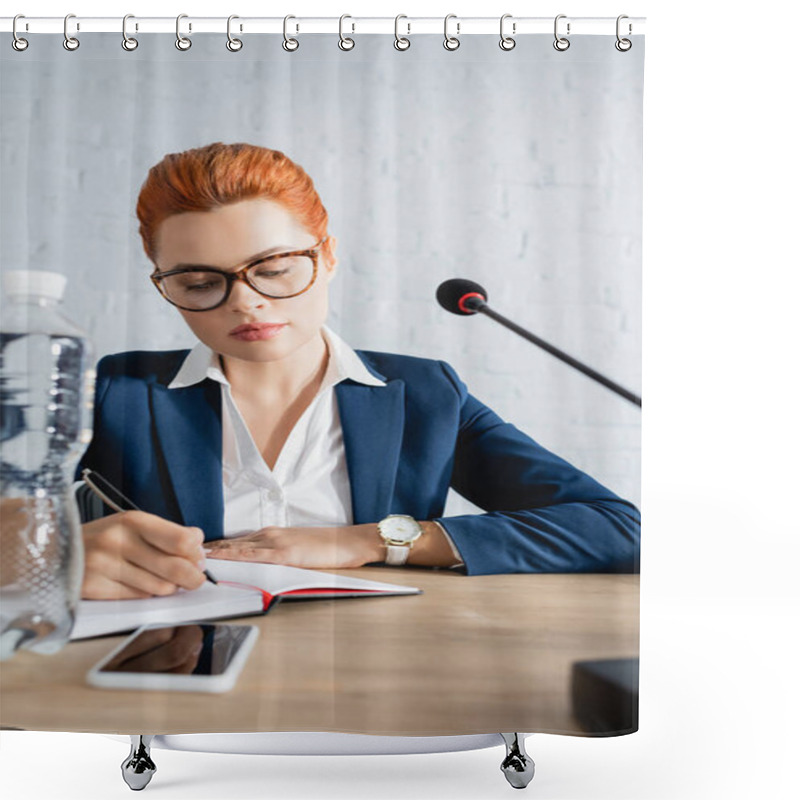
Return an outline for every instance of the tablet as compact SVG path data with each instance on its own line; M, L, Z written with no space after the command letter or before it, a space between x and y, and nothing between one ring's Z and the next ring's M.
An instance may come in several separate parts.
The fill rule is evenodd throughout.
M215 624L198 622L178 625L149 625L139 628L90 670L87 674L87 683L101 688L159 690L198 692L225 692L233 688L258 635L258 629L252 625Z

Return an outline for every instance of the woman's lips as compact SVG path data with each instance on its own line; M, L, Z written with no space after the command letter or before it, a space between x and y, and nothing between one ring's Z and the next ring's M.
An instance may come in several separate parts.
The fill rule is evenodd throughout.
M247 324L239 326L231 331L229 335L234 338L241 341L256 341L270 339L276 337L287 324Z

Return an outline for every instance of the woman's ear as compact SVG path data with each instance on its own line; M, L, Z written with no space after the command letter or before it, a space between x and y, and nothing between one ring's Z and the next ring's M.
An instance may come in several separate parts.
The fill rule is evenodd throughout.
M328 276L329 280L333 278L336 273L336 267L338 263L338 260L336 256L336 251L337 241L336 237L331 236L328 240L328 250L331 256L324 258L328 272Z

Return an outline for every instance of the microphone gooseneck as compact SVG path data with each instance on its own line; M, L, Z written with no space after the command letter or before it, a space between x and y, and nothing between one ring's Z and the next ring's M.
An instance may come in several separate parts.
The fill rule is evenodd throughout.
M641 397L633 393L530 332L488 307L486 290L475 282L464 279L450 279L440 284L436 293L436 297L441 306L452 313L460 315L472 315L476 313L483 313L542 349L639 407L642 405Z

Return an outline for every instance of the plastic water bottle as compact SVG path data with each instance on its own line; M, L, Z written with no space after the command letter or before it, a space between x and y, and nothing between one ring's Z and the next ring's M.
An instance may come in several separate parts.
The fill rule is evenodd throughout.
M67 279L58 273L39 271L7 271L2 276L2 315L0 319L0 612L0 660L10 658L19 648L47 654L58 652L70 638L83 577L83 547L79 515L71 490L75 463L91 437L91 409L94 393L94 376L86 334L62 315L59 308Z

